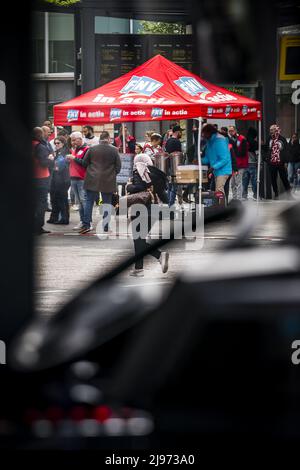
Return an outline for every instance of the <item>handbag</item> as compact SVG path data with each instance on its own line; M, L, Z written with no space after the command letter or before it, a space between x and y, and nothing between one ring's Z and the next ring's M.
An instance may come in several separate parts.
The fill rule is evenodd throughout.
M146 190L147 191L142 191L135 193L129 194L122 198L123 200L126 199L127 205L128 208L136 204L147 205L151 204L152 200L152 196L150 191Z

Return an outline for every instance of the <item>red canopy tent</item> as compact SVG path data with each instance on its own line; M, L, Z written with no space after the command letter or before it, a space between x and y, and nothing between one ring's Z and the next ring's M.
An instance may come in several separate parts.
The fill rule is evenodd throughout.
M103 86L61 104L54 106L54 125L78 125L114 122L164 120L201 118L224 118L248 120L261 120L261 103L208 83L196 75L169 61L161 55L157 55L139 67Z
M209 83L198 76L173 63L161 55L157 55L145 63L111 82L66 102L54 106L54 125L73 125L98 124L112 122L118 123L142 121L153 121L196 118L200 120L199 131L200 136L202 118L252 120L259 120L259 150L261 138L261 103ZM199 157L199 188L201 188L202 173L201 168L201 161ZM198 154L200 157L200 138L198 138ZM259 169L261 159L259 151ZM258 170L258 186L260 179Z

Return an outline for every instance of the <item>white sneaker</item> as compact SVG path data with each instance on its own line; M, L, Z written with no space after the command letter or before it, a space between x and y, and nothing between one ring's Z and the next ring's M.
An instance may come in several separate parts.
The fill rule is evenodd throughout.
M134 269L130 271L129 275L135 277L144 277L144 270L142 269L135 269L134 267Z
M91 222L90 226L90 230L93 230L94 228L93 224Z
M72 230L79 230L83 227L83 223L81 221L78 225L74 226Z
M72 206L72 210L75 211L79 211L79 205L75 204Z
M167 252L162 252L160 257L159 260L159 261L161 265L162 272L165 273L168 271L169 253Z

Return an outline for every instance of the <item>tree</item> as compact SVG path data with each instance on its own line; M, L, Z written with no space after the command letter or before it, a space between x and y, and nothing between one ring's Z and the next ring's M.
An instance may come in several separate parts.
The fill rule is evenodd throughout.
M80 0L43 0L47 3L48 3L59 6L69 6L80 2Z
M139 33L144 34L186 34L186 25L183 23L174 23L158 22L146 21L142 20L144 21L140 21L140 28L138 31Z

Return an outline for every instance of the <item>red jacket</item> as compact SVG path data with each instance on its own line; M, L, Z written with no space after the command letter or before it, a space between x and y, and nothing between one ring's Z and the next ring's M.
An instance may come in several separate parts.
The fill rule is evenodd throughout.
M71 160L69 169L71 178L78 178L83 180L85 178L86 170L86 169L75 161ZM86 153L89 148L88 146L82 146L80 147L72 150L72 155L79 159L83 159Z
M243 135L238 135L237 140L235 146L236 158L237 164L237 168L240 169L248 168L248 149L249 145L246 139Z
M34 177L37 179L44 179L49 177L50 175L48 166L48 162L47 160L49 152L47 152L47 149L41 148L37 149L38 145L42 146L41 142L37 140L32 140L32 145L33 163Z

